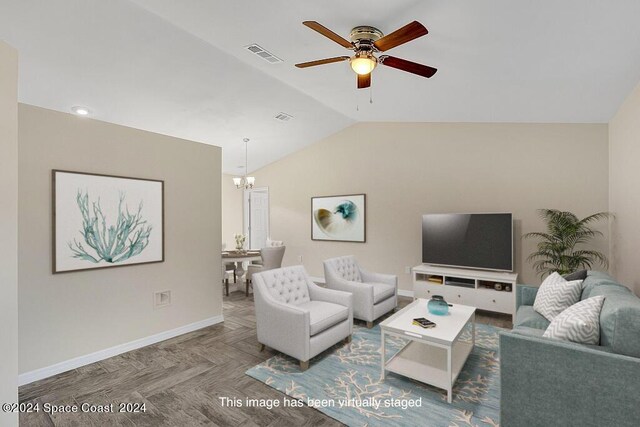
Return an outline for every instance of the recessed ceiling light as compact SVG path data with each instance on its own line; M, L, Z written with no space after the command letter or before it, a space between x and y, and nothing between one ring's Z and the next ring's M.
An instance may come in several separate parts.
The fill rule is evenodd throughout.
M75 106L71 108L71 110L74 114L82 116L86 116L89 115L90 111L88 108L80 106Z

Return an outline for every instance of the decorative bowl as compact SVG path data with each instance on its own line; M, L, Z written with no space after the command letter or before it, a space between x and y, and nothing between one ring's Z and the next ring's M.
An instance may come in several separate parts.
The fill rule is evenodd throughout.
M442 296L438 295L434 295L428 302L427 306L428 310L431 314L442 316L447 314L449 307L447 303Z

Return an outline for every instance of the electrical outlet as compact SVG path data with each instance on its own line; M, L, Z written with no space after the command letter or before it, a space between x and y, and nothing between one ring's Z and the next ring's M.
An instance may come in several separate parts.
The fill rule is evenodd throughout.
M298 261L301 265L303 262L303 257L304 256L300 255L298 257Z
M162 291L154 292L153 296L154 298L154 308L158 308L165 307L171 305L171 291L169 290L165 290L167 291Z
M410 266L406 266L405 269L405 273L407 274L411 274L411 268Z

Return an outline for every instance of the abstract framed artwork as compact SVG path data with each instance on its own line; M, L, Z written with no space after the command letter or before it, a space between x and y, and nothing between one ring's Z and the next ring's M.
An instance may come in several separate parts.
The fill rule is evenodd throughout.
M353 194L351 195L345 195L314 197L311 198L311 239L321 241L330 241L357 242L362 243L366 242L366 194Z
M160 262L164 262L164 181L59 170L52 170L53 232L53 274Z

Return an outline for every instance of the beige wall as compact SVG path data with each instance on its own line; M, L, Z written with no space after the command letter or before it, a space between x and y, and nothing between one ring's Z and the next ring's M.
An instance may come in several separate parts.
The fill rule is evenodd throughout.
M355 254L366 268L399 275L401 289L411 290L410 275L405 273L405 267L421 263L421 215L425 213L450 212L514 212L516 236L540 229L544 226L535 209L547 207L570 210L581 216L608 209L607 124L516 124L360 123L254 173L257 181L270 189L272 238L285 241L287 248L284 265L297 264L300 255L310 275L322 275L322 260L328 257ZM367 193L367 244L310 241L310 196ZM522 241L516 237L516 269L520 274L520 282L539 283L539 278L524 260L534 247L534 241ZM597 249L609 252L606 238L596 244Z
M609 124L609 139L610 149L609 153L610 171L609 180L610 210L617 216L612 226L612 249L614 257L613 269L616 276L620 281L635 290L636 295L640 295L640 264L637 257L640 252L640 171L638 164L640 157L640 84L632 92L625 101Z
M0 403L17 403L18 347L18 300L17 295L18 279L17 238L18 215L18 148L17 75L18 65L17 52L0 40L0 207L0 377ZM17 425L17 414L0 411L0 425L5 426Z
M222 201L223 205L222 212L223 231L222 242L226 244L226 249L233 249L235 246L234 234L243 233L243 206L242 201L243 191L236 188L233 182L234 175L223 174L222 179Z
M220 279L221 203L221 152L219 148L25 105L19 105L19 329L20 372L22 373L220 315L222 311ZM165 180L165 263L52 275L51 270L51 169L59 169ZM153 292L163 290L172 290L172 306L153 310Z

